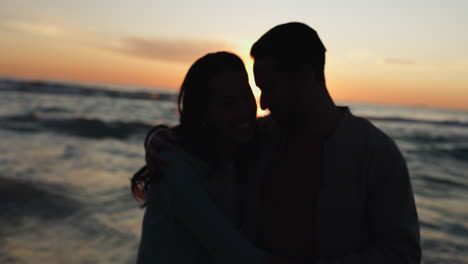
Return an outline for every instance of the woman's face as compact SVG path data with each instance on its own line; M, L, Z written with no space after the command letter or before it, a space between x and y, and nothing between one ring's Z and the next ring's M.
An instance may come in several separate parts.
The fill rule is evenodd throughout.
M255 129L256 111L256 103L248 81L248 77L246 73L242 71L233 69L228 69L216 75L210 82L211 97L209 101L207 117L207 124L214 129L215 134L218 139L225 140L230 143L239 144L245 143L253 137Z

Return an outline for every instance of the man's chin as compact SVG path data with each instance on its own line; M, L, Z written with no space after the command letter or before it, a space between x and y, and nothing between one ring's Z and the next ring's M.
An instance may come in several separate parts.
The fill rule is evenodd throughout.
M284 129L296 129L302 126L300 115L288 114L276 114L276 115L272 113L271 116L274 121L281 127Z
M281 113L271 111L271 114L270 114L273 120L275 120L277 123L286 125L288 123L289 117L288 115Z

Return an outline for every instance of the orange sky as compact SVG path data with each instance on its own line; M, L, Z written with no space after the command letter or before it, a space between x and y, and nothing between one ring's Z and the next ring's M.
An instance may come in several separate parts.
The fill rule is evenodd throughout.
M116 6L122 8L103 13L96 12L96 16L104 16L102 23L90 25L92 18L86 17L90 7L78 6L73 11L67 6L47 6L48 0L41 7L33 5L32 11L27 11L19 4L4 3L0 4L5 15L0 18L0 76L34 79L46 79L106 83L177 89L191 63L206 53L221 50L227 50L239 54L244 60L250 73L252 62L248 55L250 47L259 36L273 26L296 17L301 18L298 9L285 9L286 16L276 12L264 17L266 21L250 19L248 25L223 17L203 18L186 16L182 22L174 8L172 15L164 19L179 19L179 23L156 23L150 19L163 19L154 14L146 17L142 10L127 10L124 1L116 1ZM344 27L351 22L345 19L332 21L318 20L313 21L301 20L316 28L327 48L326 78L329 90L336 100L348 101L421 105L446 108L468 109L468 37L453 25L468 26L467 19L456 13L457 5L444 11L438 7L425 11L429 20L434 20L430 13L446 12L437 23L445 23L448 27L439 29L438 34L444 33L443 40L434 37L434 32L417 31L419 26L423 27L426 18L413 18L404 13L402 5L401 10L397 9L398 21L406 19L413 24L392 24L390 15L386 21L379 17L369 17L358 26L368 31L364 37L357 35L360 31L352 33ZM378 28L368 22L388 22ZM133 20L121 21L123 13ZM376 8L373 12L386 12ZM154 7L154 13L161 9ZM195 23L205 23L198 27ZM304 1L304 8L309 7ZM99 5L92 10L99 10ZM91 1L90 5L98 5Z

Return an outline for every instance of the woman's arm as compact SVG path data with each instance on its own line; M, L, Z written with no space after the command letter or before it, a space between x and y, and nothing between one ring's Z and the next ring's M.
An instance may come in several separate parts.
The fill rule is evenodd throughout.
M193 263L198 263L205 258L203 254L205 253L199 241L194 238L186 229L177 222L169 205L170 204L168 192L168 186L164 179L158 179L158 184L152 184L147 196L147 204L144 216L140 243L138 253L137 264L165 264L184 263L188 264Z
M171 210L174 214L177 221L184 225L193 236L201 242L201 243L215 259L223 263L263 263L266 253L256 247L251 243L245 239L240 234L216 206L214 202L202 186L200 180L204 173L208 173L208 167L186 153L180 152L166 152L160 154L168 162L161 167L162 176L168 184L169 197Z

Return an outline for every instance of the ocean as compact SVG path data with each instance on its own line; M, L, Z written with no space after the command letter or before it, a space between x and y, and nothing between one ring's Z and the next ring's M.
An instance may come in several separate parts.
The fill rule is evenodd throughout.
M86 84L0 79L0 263L104 263L115 264L135 262L144 211L138 207L130 193L129 180L132 174L144 164L143 141L147 130L153 125L159 123L176 124L176 91ZM418 107L352 103L342 102L355 114L369 119L378 127L394 138L407 160L420 219L423 255L423 263L468 263L468 112Z

